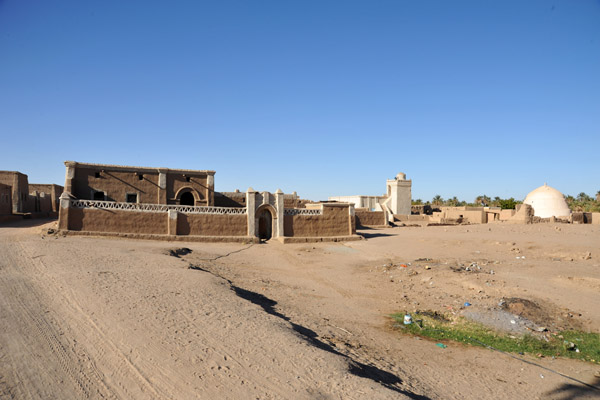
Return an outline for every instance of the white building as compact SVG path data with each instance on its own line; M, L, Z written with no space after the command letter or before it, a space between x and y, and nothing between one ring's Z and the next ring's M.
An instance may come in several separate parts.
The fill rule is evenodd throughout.
M534 210L534 215L541 218L558 217L569 217L571 212L562 193L546 184L534 190L528 194L524 201L524 204L529 204Z
M412 181L406 179L406 174L402 173L398 173L394 179L386 181L386 196L368 196L364 195L342 196L335 196L327 198L331 201L345 202L354 204L355 208L366 208L375 211L386 211L389 220L393 221L393 215L411 215L411 202L412 196L411 191Z

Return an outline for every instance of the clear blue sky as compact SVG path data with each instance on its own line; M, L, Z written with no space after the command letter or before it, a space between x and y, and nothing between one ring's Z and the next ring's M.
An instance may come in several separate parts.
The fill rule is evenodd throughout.
M600 187L600 2L590 0L546 1L340 1L226 1L94 1L0 0L0 168L28 173L30 182L64 184L64 160L116 164L216 170L216 190L246 189L296 191L303 197L318 200L330 195L383 194L386 180L403 171L413 180L413 198L431 199L435 194L472 201L478 194L520 198L545 182L567 194L596 193Z

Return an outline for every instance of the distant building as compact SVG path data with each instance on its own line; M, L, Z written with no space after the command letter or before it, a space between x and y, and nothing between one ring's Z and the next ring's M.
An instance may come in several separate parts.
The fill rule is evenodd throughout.
M559 217L568 218L571 214L571 212L562 193L558 190L544 184L544 185L534 190L528 194L523 203L531 206L534 211L534 216L542 218Z
M251 187L244 193L238 191L214 193L214 171L140 167L82 163L66 161L65 191L60 198L59 229L68 232L80 232L146 238L173 240L222 241L248 241L267 240L273 237L285 242L356 240L354 207L350 204L330 203L308 204L294 193L286 196L280 189L274 193L254 191Z
M27 175L17 171L0 171L0 215L27 216L36 216L41 217L56 216L59 208L59 199L60 195L63 191L63 187L59 185L49 184L29 184Z
M357 208L364 208L373 211L384 211L388 216L388 220L393 221L393 215L411 215L411 202L412 198L411 191L412 181L406 179L405 173L398 173L394 179L386 181L386 195L382 196L367 196L363 195L345 196L335 196L329 197L329 201L334 201L351 203Z

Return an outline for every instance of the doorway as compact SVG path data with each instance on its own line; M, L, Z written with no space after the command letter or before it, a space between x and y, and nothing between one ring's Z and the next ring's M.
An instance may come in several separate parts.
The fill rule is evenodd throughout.
M272 235L272 220L273 220L272 216L271 211L266 208L259 212L258 219L258 236L260 240L267 240L271 239Z
M180 205L193 206L194 206L195 202L195 200L193 194L190 192L186 192L182 194L180 198Z

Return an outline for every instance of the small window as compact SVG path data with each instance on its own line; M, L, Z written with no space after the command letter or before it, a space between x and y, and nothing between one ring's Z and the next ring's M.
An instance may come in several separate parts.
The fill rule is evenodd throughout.
M137 194L133 193L135 194L127 194L126 197L126 202L129 203L137 203Z
M138 174L137 177L138 175L138 180L143 180L144 178L143 174Z
M95 172L95 178L100 178L100 172Z
M192 177L186 176L185 178L187 182L190 182L191 178Z
M103 191L94 191L93 196L93 200L99 200L103 201L105 199L105 195Z

